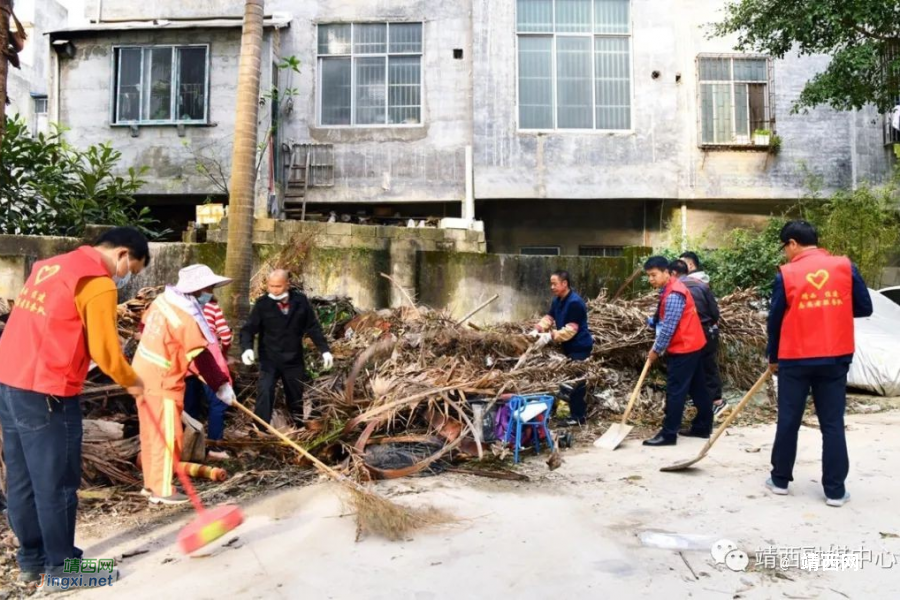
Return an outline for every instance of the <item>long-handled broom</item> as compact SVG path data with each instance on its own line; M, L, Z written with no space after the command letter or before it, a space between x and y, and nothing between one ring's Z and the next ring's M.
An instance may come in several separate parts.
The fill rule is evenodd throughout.
M239 402L235 402L234 405L313 464L317 470L343 485L349 495L351 504L356 512L359 531L375 533L391 540L405 539L408 533L419 528L444 524L454 520L447 514L434 508L416 509L398 505L329 467Z
M176 473L198 516L178 533L177 542L183 553L188 554L195 551L221 537L241 524L244 518L240 507L235 505L223 505L207 510L203 505L182 464L176 456L172 446L165 444L167 452L171 455ZM148 407L146 413L160 438L165 441L161 425L152 410ZM141 402L147 402L142 397Z

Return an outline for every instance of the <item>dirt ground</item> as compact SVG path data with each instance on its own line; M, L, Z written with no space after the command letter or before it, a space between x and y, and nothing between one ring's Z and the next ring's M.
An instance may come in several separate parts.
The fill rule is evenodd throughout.
M153 598L216 599L227 598L389 599L601 597L620 598L900 598L900 564L886 569L888 555L900 561L900 479L895 475L900 453L896 435L900 411L848 416L851 473L847 484L853 500L841 509L825 507L819 482L821 442L817 429L804 427L791 495L771 496L764 488L774 429L772 425L734 429L691 473L660 473L659 467L696 454L702 441L683 438L676 447L651 449L630 438L614 453L583 444L564 452L565 464L551 473L540 459L532 457L519 469L531 477L531 482L499 481L454 474L384 483L379 488L402 502L417 505L431 504L451 510L460 520L457 524L394 543L371 537L356 543L354 517L345 514L332 484L290 489L244 505L247 522L196 557L179 556L173 538L186 519L136 531L119 527L101 537L84 538L100 530L94 526L78 531L86 556L101 558L130 556L119 562L122 577L112 588L69 593L72 598ZM756 551L771 546L782 548L846 546L878 555L881 564L863 563L861 570L810 571L765 569L754 564ZM714 562L710 547L721 538L731 540L751 558L747 572L737 572ZM651 539L675 542L681 550L654 547Z

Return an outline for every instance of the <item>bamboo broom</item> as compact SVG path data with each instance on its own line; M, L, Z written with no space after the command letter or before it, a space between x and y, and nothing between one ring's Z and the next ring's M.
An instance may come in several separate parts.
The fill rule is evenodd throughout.
M374 533L393 541L407 538L408 534L417 529L448 523L454 520L450 515L433 507L418 509L399 505L345 476L325 464L240 403L235 401L234 405L313 464L316 469L344 486L349 495L350 504L355 508L357 516L358 531Z

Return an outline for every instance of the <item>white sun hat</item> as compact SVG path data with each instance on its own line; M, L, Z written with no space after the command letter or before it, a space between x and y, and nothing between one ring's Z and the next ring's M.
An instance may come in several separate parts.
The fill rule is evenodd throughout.
M179 278L175 289L179 292L186 294L194 293L210 287L215 288L223 286L233 282L230 278L217 275L208 266L201 264L196 264L184 268L179 271Z

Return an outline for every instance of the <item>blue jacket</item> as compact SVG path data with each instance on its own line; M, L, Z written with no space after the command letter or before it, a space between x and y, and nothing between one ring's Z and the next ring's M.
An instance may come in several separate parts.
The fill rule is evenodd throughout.
M570 340L562 344L563 352L568 356L589 354L593 346L593 338L590 332L587 321L587 308L585 302L573 289L564 299L554 298L547 314L554 319L556 328L560 329L570 322L578 325L578 333ZM578 356L583 359L587 356Z

